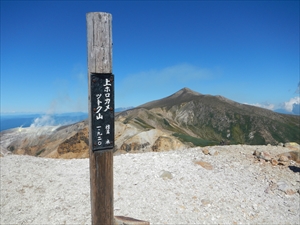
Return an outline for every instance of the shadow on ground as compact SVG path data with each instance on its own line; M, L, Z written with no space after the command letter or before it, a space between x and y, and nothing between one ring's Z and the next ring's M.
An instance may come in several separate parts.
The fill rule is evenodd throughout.
M289 166L289 169L296 173L300 173L300 167L294 166Z

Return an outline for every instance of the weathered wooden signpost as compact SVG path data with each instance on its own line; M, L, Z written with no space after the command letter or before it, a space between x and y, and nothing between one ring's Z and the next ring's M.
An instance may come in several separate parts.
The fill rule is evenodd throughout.
M89 147L90 169L91 201L91 209L92 225L101 224L109 225L114 223L113 206L113 159L114 137L114 77L112 74L112 17L110 13L94 12L86 14L87 26L88 72L88 83L89 91L88 95L89 109Z

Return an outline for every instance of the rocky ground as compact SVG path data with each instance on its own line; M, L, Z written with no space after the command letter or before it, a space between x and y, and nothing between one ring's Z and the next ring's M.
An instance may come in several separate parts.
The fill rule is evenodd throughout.
M277 146L254 146L232 145L190 149L162 152L152 152L136 154L125 154L114 156L114 214L148 221L152 224L300 224L300 162L298 156L299 146L289 148ZM90 224L89 165L89 159L53 159L9 154L0 158L1 168L1 213L0 224Z

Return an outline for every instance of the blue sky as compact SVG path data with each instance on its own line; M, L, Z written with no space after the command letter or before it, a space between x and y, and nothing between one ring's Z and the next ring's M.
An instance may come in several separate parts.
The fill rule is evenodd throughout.
M145 1L9 1L1 1L1 113L22 112L42 112L51 113L87 111L87 69L86 12L110 12L113 18L113 72L115 76L115 107L137 106L147 102L165 97L185 87L204 94L220 95L238 102L256 105L274 110L282 108L292 112L294 104L299 102L299 1Z

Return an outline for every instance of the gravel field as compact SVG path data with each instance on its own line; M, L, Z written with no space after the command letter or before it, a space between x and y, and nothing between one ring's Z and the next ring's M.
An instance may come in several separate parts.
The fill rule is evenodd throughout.
M126 154L114 156L114 214L148 221L152 224L300 224L300 200L299 191L300 181L299 164L293 162L292 166L274 166L266 162L256 162L252 154L254 150L269 151L272 155L288 151L282 147L234 145L236 146L223 146L207 147L211 154L206 155L202 152L203 148L193 148L184 150L154 153ZM27 156L7 155L0 158L1 168L1 224L91 224L90 208L89 159L52 159Z

